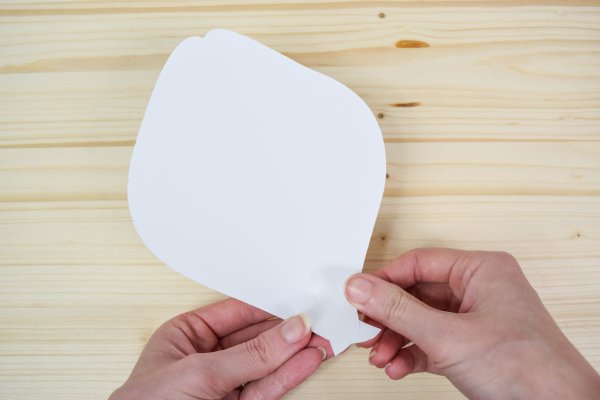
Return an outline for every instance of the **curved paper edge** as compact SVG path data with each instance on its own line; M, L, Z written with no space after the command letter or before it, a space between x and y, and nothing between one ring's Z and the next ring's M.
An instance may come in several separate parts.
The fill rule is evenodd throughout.
M355 343L361 343L372 339L380 333L381 329L366 323L362 321L359 321L359 325L355 339Z
M300 68L308 70L312 73L319 75L323 78L334 82L351 96L358 99L365 111L370 114L374 126L379 134L375 140L379 141L381 156L379 161L382 165L381 183L381 190L380 197L382 199L385 185L386 158L384 141L381 133L381 129L376 119L367 103L353 90L341 82L325 74L308 67L252 38L246 36L233 31L218 28L206 32L203 37L195 36L188 37L179 43L168 58L160 72L157 82L160 80L160 77L166 69L175 54L188 46L197 46L202 44L212 36L212 40L219 40L220 36L235 35L240 36L272 51L292 62ZM357 319L357 329L354 338L354 343L359 343L364 342L374 337L379 334L380 329L367 324ZM130 213L135 230L145 243L143 232L139 230L135 213L132 209L131 202L128 201L129 205ZM336 355L342 353L351 343L346 342L344 343L332 343L333 350ZM149 109L147 105L140 130L141 131ZM131 177L132 168L131 170L132 163L130 162L128 174L128 178ZM149 250L156 256L164 262L154 251L154 249L148 246ZM373 226L369 235L371 235L375 224L375 220L373 220ZM132 154L132 160L135 156L135 145ZM152 98L156 85L149 99L149 103ZM364 250L366 256L368 245ZM128 195L129 193L129 179L128 180ZM379 211L380 205L377 208Z

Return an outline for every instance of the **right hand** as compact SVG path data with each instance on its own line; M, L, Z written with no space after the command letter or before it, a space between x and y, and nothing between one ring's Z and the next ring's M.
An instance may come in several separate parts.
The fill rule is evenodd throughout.
M385 328L376 340L362 344L373 348L369 362L385 371L390 378L399 379L410 373L429 372L446 376L460 391L471 399L600 399L600 376L567 339L558 327L527 280L515 258L506 253L492 252L474 252L445 249L420 249L409 252L372 274L360 274L350 277L346 285L346 298L361 312Z

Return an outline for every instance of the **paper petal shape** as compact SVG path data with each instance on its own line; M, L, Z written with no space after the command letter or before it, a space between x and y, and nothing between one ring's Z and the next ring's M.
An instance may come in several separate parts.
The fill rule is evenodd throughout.
M380 331L359 321L355 310L346 300L343 293L344 282L350 275L361 271L383 192L386 166L383 140L377 121L365 103L350 89L331 78L303 66L258 42L234 32L219 29L208 32L204 38L192 37L180 43L169 58L160 74L147 108L132 156L129 174L128 193L130 212L137 231L149 249L171 268L200 283L284 318L305 312L311 320L313 331L330 340L336 355L352 343L367 340Z

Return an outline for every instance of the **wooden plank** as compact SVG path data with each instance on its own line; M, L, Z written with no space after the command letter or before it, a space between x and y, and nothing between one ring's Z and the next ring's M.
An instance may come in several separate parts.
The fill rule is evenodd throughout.
M379 6L366 3L357 8L351 4L329 8L279 8L263 10L247 6L241 10L214 7L204 11L146 13L141 19L137 13L102 12L86 15L0 16L0 94L0 106L5 110L0 115L0 146L57 145L74 143L129 142L134 140L147 100L158 73L169 53L182 38L191 35L201 35L211 28L223 26L251 35L296 60L340 80L363 97L380 120L386 139L393 141L472 140L600 140L600 57L597 51L600 40L600 11L594 7L525 6L484 8L476 3L458 7L386 3L386 18L378 18ZM398 43L416 41L429 47L397 48ZM36 27L36 35L28 35L22 30L31 25Z
M0 271L3 277L0 281L0 352L0 394L13 399L51 396L66 398L104 396L126 376L149 335L163 321L180 312L216 301L220 295L186 279L155 260L144 247L132 227L125 201L89 201L67 202L0 203ZM565 332L595 366L600 366L600 349L595 332L600 329L600 255L597 241L600 236L600 203L588 196L533 197L517 196L430 196L385 198L369 251L367 269L373 269L409 248L434 245L481 249L500 249L512 251L519 257L526 273ZM412 377L400 383L388 381L380 371L366 365L366 352L355 349L325 366L290 398L335 398L353 395L359 399L375 392L379 398L391 398L401 392L428 398L463 398L440 377L426 376Z
M388 176L385 195L392 196L488 194L509 195L600 195L600 143L522 142L437 142L427 143L413 142L395 143L386 143L388 163ZM0 179L3 183L0 201L93 200L126 200L127 171L132 147L117 145L109 147L97 146L0 148Z
M467 248L511 251L521 259L546 259L593 258L600 257L600 248L596 245L600 234L600 202L593 196L417 196L384 199L374 231L368 254L368 267L372 268L413 247L430 246ZM116 265L161 265L144 246L131 223L126 201L64 201L0 203L0 265Z
M366 269L371 271L412 247L437 246L510 251L519 258L526 274L565 333L596 368L600 368L600 200L600 3L596 0L532 0L326 1L265 0L143 1L4 0L0 5L0 315L0 397L12 399L103 399L124 380L154 328L176 314L220 299L221 295L181 277L157 260L144 246L131 223L126 201L127 168L132 148L151 89L168 54L181 39L221 26L248 34L301 63L338 79L363 97L382 126L388 160L387 190L367 254ZM366 351L355 349L329 362L289 397L299 399L383 398L458 399L463 397L443 378L422 374L394 383L366 363Z
M564 1L558 0L507 0L500 2L496 0L429 0L425 1L403 0L380 1L376 0L330 0L326 2L319 0L305 0L301 2L294 0L263 0L259 3L254 0L209 0L197 1L191 0L174 2L167 0L135 0L117 1L87 0L83 1L65 0L40 1L24 0L4 0L0 6L0 10L13 12L20 11L32 14L43 14L51 10L62 15L74 10L82 10L90 13L117 12L157 12L211 10L235 11L239 9L260 10L277 8L287 10L302 9L353 8L390 7L408 6L417 4L421 7L444 5L461 6L476 5L481 7L486 6L498 7L530 5L565 5ZM592 5L597 5L597 0L573 0L568 3L569 7Z

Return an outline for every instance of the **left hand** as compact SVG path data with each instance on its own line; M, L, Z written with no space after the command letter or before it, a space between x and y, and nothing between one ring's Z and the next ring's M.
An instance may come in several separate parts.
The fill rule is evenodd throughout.
M111 395L109 400L144 399L196 400L201 399L277 399L307 379L320 365L323 360L333 355L331 348L326 340L311 333L308 322L299 315L282 322L261 310L233 299L229 299L178 316L163 324L151 337L127 381Z

